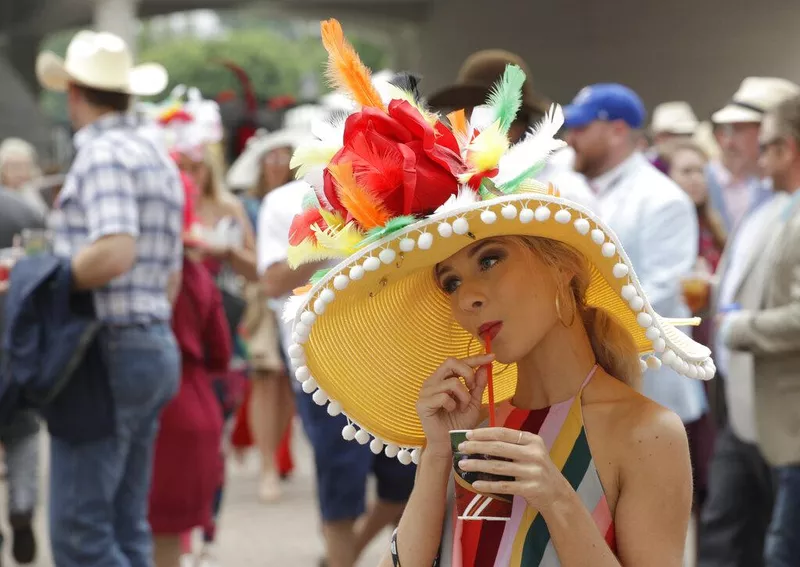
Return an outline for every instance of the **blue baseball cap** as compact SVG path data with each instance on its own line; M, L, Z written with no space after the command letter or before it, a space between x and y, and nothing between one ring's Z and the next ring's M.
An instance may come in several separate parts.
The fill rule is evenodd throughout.
M595 121L610 121L621 120L627 123L631 128L638 129L644 127L646 116L645 107L641 99L632 89L620 84L605 83L587 86L578 93L570 105L564 108L565 121L564 126L568 128L577 128L585 126Z

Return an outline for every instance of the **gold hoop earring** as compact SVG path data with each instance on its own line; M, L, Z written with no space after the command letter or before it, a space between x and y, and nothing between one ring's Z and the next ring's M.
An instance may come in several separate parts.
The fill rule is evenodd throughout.
M561 311L560 297L561 295L560 291L558 291L555 298L555 307L558 319L561 324L566 328L571 327L574 322L576 317L577 307L573 299L573 303L571 317L568 323L565 323Z

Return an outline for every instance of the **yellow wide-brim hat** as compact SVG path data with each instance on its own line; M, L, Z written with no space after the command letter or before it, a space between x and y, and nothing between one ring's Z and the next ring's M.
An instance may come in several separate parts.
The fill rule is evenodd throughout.
M371 245L335 267L289 310L297 309L290 355L296 368L295 376L318 404L328 404L328 412L334 416L344 411L352 424L342 433L379 451L388 443L388 453L409 452L424 445L424 435L415 407L421 385L447 357L461 358L479 353L480 344L453 320L449 300L436 283L433 266L480 239L516 235L543 237L563 242L583 253L591 266L591 282L586 296L587 304L605 309L630 332L647 366L657 367L664 363L690 378L709 379L716 373L708 348L692 340L674 325L693 322L662 319L652 308L617 237L603 222L581 205L544 193L529 193L470 203L439 213ZM517 378L515 365L494 364L495 397L499 403L513 397Z
M454 321L449 299L436 283L434 265L481 239L508 236L542 237L562 242L581 252L589 262L591 279L585 303L605 310L629 332L640 352L642 368L666 365L691 378L708 379L716 372L708 350L676 328L699 320L666 320L654 312L618 239L604 223L588 209L560 197L557 188L542 185L533 179L551 153L564 145L555 136L563 124L563 112L554 104L538 126L514 145L506 137L521 105L525 72L510 64L485 105L468 120L462 111L447 116L447 124L415 95L413 79L383 95L371 86L369 74L343 36L337 21L323 22L322 37L329 54L329 73L342 91L351 93L359 109L343 122L316 129L314 143L296 150L292 167L305 171L310 190L290 231L289 264L337 259L336 267L316 274L310 285L287 303L285 317L294 322L292 342L288 349L295 375L306 392L332 415L346 414L348 421L341 434L407 464L416 460L426 439L415 407L422 384L448 357L462 358L479 353L481 343ZM517 366L495 364L493 384L496 402L509 400L516 390Z

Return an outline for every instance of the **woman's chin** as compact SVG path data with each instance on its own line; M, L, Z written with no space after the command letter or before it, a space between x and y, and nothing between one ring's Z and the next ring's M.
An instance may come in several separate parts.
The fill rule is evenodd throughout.
M513 352L507 349L499 345L492 350L495 355L495 361L500 364L513 364L519 361L521 357L519 353Z

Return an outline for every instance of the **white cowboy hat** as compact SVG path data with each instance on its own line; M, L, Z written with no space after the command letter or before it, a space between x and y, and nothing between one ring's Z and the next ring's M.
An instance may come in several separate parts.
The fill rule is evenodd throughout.
M152 63L139 65L134 67L132 54L123 39L113 34L105 32L80 31L74 37L67 48L66 57L62 58L50 51L43 52L37 57L36 68L37 79L44 88L55 91L65 91L70 82L105 91L125 93L138 96L148 96L158 94L166 88L168 81L167 70L161 65Z
M660 104L654 109L651 126L651 130L653 134L659 134L663 133L681 135L692 135L698 126L698 120L690 105L684 101L672 101Z
M245 149L228 170L226 182L230 189L248 189L254 186L258 181L261 160L269 152L278 148L287 147L293 151L308 140L311 136L310 130L300 128L284 129L269 133L262 131L248 140Z
M800 93L800 86L786 79L771 77L748 77L742 82L740 87L734 95L730 103L712 115L712 121L716 124L747 123L761 123L765 113L785 100Z

